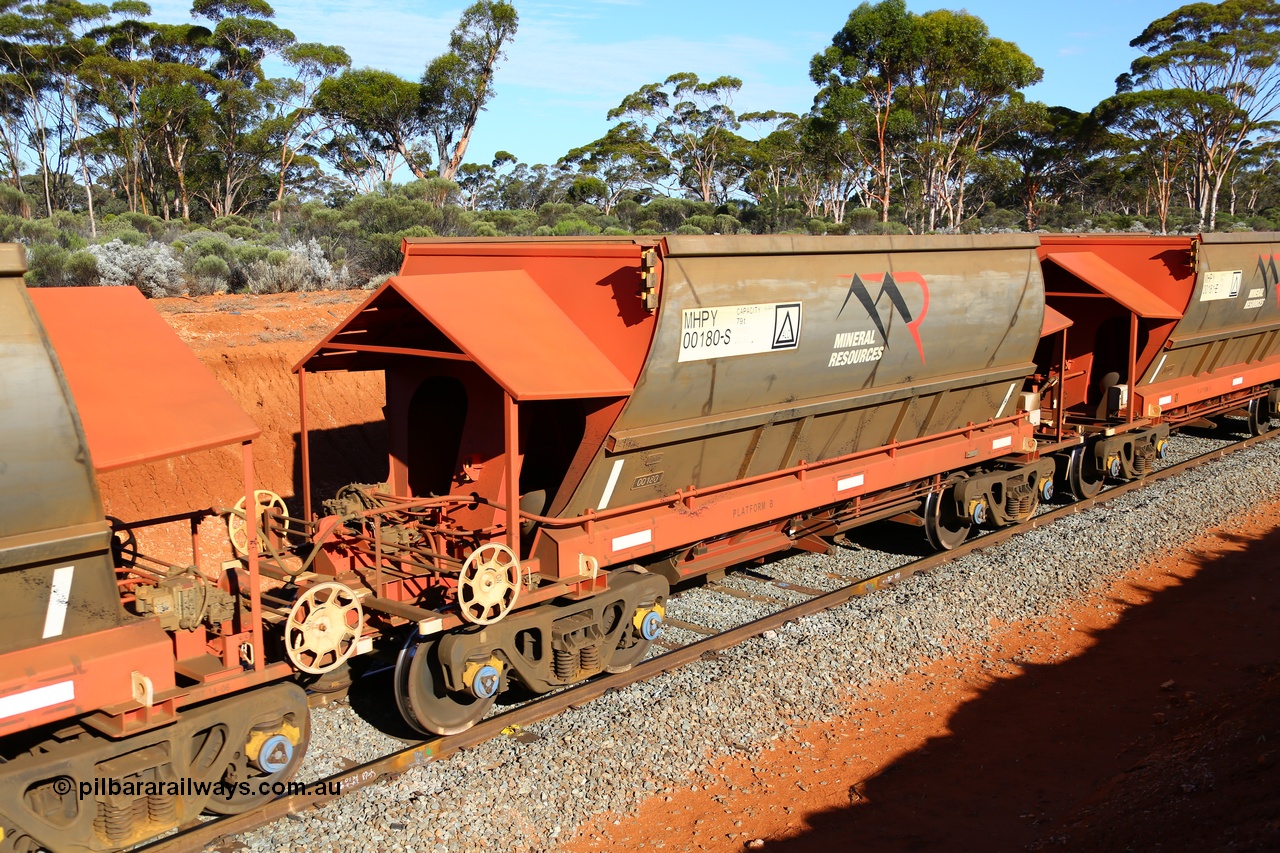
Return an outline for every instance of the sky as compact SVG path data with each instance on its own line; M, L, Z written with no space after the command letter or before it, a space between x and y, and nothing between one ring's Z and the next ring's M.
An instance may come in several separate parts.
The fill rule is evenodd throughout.
M528 163L553 163L571 149L598 139L611 126L605 115L633 91L677 72L691 71L705 80L728 74L744 81L732 104L740 112L770 109L801 113L810 109L817 88L808 78L809 59L827 46L857 4L856 0L537 0L512 0L521 18L518 31L495 75L496 95L479 121L465 160L486 163L501 149ZM1127 45L1151 22L1182 4L1173 0L1075 0L1041 3L1000 0L907 0L913 12L961 7L983 19L995 37L1015 42L1044 69L1044 81L1026 91L1029 98L1084 111L1114 92L1114 81L1139 53ZM449 34L467 3L394 0L272 0L277 24L294 32L298 40L339 45L348 50L354 67L374 67L417 81L429 60L445 51ZM189 20L190 0L152 0L153 19L171 23Z

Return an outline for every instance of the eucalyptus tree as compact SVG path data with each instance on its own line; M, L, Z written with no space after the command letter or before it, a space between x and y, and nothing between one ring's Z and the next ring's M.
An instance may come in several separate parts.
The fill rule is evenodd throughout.
M190 218L195 190L192 174L211 137L215 115L208 94L216 90L217 78L205 68L212 52L208 45L210 30L195 24L163 24L144 20L151 12L150 6L138 0L119 0L111 7L112 19L89 34L101 45L101 50L81 63L76 73L93 95L92 108L85 116L93 134L89 141L97 158L126 199L130 209L168 217L174 212L185 219Z
M853 10L826 50L812 57L809 76L820 88L815 100L815 111L845 138L844 152L846 167L867 173L867 193L879 207L882 221L888 222L895 174L899 173L903 139L915 136L915 118L900 97L899 89L908 85L925 49L913 16L906 8L905 0L882 0L874 5L865 1Z
M1256 214L1265 207L1274 207L1280 200L1280 190L1275 179L1277 168L1276 156L1280 151L1280 141L1269 139L1245 146L1236 157L1227 178L1226 185L1228 189L1228 212L1236 217L1246 211L1250 214Z
M494 184L496 200L493 206L497 209L522 210L537 210L542 204L563 202L571 188L571 174L560 167L541 164L533 165L522 163L508 153L506 158L495 157L494 165L495 169Z
M309 152L316 151L318 141L330 128L329 121L316 109L315 99L322 81L350 66L350 59L344 48L316 43L299 43L286 47L281 56L293 72L293 76L268 80L270 99L265 129L279 151L276 202L273 216L278 223L281 219L281 205L285 198L293 171L301 165L315 163Z
M518 25L518 15L513 5L503 0L480 0L466 9L450 36L449 51L429 63L422 78L421 120L434 139L440 178L452 181L465 156L470 139L480 114L494 95L493 80L497 64L504 56L504 46L514 38Z
M579 175L599 182L599 202L605 215L610 215L615 205L629 194L655 192L665 177L671 173L672 166L663 153L648 137L643 126L626 120L611 128L601 139L569 151L557 164L564 169L576 169Z
M71 164L69 152L79 161L88 206L92 214L92 192L88 161L84 147L81 108L87 97L76 71L80 64L98 51L98 44L86 34L110 12L105 4L85 4L75 0L49 0L38 2L0 4L0 87L6 91L10 119L14 122L18 146L26 146L35 156L39 165L47 216L52 216L54 209L63 206L65 200L55 198L55 187L68 185L65 179Z
M151 70L151 40L160 26L144 19L151 15L151 7L140 0L120 0L112 5L113 19L89 34L102 46L101 50L81 63L77 73L94 94L94 109L86 113L86 122L92 133L87 143L92 149L101 167L114 176L114 187L124 195L130 211L145 209L144 177L146 142L141 115L142 90Z
M1185 177L1185 167L1196 155L1196 143L1186 127L1188 117L1197 111L1200 99L1186 89L1156 89L1124 92L1103 101L1095 110L1098 119L1132 142L1132 148L1146 178L1145 183L1154 202L1162 233L1167 233L1170 209L1179 184Z
M266 58L280 56L297 42L293 33L272 23L275 11L266 0L193 0L192 14L213 24L201 45L209 51L207 70L214 81L208 94L213 110L207 140L197 162L202 174L198 194L216 217L239 213L257 198L248 188L257 183L265 185L264 166L274 158L274 145L262 123L269 117L275 89L266 79L262 64Z
M921 182L928 231L938 226L938 214L945 211L948 227L955 228L964 217L966 186L974 160L985 155L1007 134L1016 128L1019 116L1010 99L1020 90L1041 80L1043 71L1015 44L991 36L983 20L964 11L939 10L908 18L915 32L910 43L918 48L912 55L907 87L900 91L917 118L919 138L909 151Z
M745 175L741 160L743 141L736 133L740 125L732 104L733 95L742 88L742 80L725 75L703 83L695 74L683 72L671 75L661 83L647 84L625 98L607 117L610 121L621 119L642 129L644 136L671 165L670 174L680 186L702 201L721 203L736 190Z
M7 165L6 179L16 192L19 214L26 218L31 216L30 206L26 196L22 191L22 163L19 121L23 114L21 93L13 86L9 75L0 73L0 148Z
M759 127L762 135L751 143L745 159L748 174L743 184L746 194L760 204L764 198L777 199L790 195L798 198L803 195L800 189L808 159L802 143L802 134L807 120L793 113L768 110L739 115L740 123ZM807 215L815 216L817 207L817 193L809 193L804 199Z
M1119 93L1162 90L1181 103L1175 118L1192 147L1194 171L1191 196L1202 228L1215 228L1219 195L1233 163L1243 147L1275 126L1280 100L1280 4L1272 0L1224 0L1218 4L1195 3L1181 7L1151 23L1130 45L1144 52L1116 82Z
M873 174L860 154L858 140L849 133L842 133L839 124L813 113L802 118L800 141L804 157L800 188L808 206L811 199L820 205L822 213L838 224L845 223L848 206L852 203L857 207L870 209L874 202L871 191Z
M427 179L431 159L426 142L427 129L422 114L422 85L385 71L367 68L345 71L339 75L321 80L313 104L317 114L329 120L327 139L318 146L321 156L333 165L359 192L372 192L380 183L391 181L403 162L418 179Z
M1071 178L1079 174L1083 164L1093 151L1088 115L1063 107L1049 107L1040 102L1026 102L1018 96L1010 107L1019 113L1013 129L998 142L995 151L1015 167L1008 185L1022 210L1025 230L1030 231L1038 230L1045 207L1059 202L1069 190Z

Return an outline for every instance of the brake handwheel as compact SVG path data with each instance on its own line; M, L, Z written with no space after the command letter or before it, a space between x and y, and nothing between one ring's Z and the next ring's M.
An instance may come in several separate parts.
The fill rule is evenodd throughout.
M233 548L239 556L248 556L248 538L247 515L245 511L246 498L241 497L227 518L228 534ZM281 516L280 523L285 533L290 529L285 503L279 495L269 490L257 490L254 494L257 511L258 530L261 534L268 509Z
M323 674L334 670L354 655L364 627L362 607L354 591L340 582L324 582L308 588L297 599L289 613L285 625L285 647L290 660L299 670L312 674Z
M511 611L518 597L522 579L519 559L511 549L499 543L487 543L468 556L461 571L457 593L457 601L462 617L473 624L485 625L497 623Z

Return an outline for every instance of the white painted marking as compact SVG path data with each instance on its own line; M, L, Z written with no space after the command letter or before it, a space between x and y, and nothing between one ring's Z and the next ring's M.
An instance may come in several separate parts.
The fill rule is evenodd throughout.
M428 636L440 632L443 628L443 623L441 618L433 618L429 619L420 620L418 624L418 631L423 636Z
M612 550L616 552L652 542L652 530L644 530L638 532L614 538L612 541Z
M43 638L60 636L63 632L74 572L74 566L67 566L54 569L43 634Z
M837 485L837 491L840 492L859 487L864 484L864 474L858 474L850 477L838 480Z
M1011 447L1012 443L1012 436L1007 436L992 440L992 450Z
M3 719L36 710L73 701L75 697L75 684L69 680L0 698L0 719Z
M607 506L615 489L617 483L625 460L619 457L614 463L604 491L596 510L604 510Z
M1173 402L1173 395L1166 395L1158 399L1158 405L1163 406L1167 405Z
M1002 402L997 411L996 416L997 418L1003 415L1004 410L1012 396L1018 383L1015 382L1010 384L1009 388Z
M1242 376L1240 377L1233 378L1232 382L1232 386L1238 386L1243 384L1244 380Z
M1239 294L1242 277L1242 270L1206 271L1202 276L1202 283L1200 301L1213 301L1234 298Z
M1159 374L1163 367L1167 358L1167 353L1161 355L1161 357L1155 369L1152 374L1152 380L1154 381Z
M802 332L802 302L706 307L682 310L678 359L679 363L716 358L792 350L797 348Z

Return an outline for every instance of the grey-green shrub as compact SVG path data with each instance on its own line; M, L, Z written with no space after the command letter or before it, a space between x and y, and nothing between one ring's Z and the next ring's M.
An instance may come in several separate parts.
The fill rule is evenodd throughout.
M146 296L155 297L180 294L184 289L183 266L167 246L154 242L144 246L132 246L116 238L106 244L89 246L86 250L96 258L100 283L107 286L137 286Z
M216 255L208 255L198 259L193 266L192 270L193 274L199 277L220 279L224 281L230 276L230 268L226 260Z
M67 256L63 269L64 284L68 286L92 286L97 285L99 276L97 258L93 253L86 250L72 253Z

